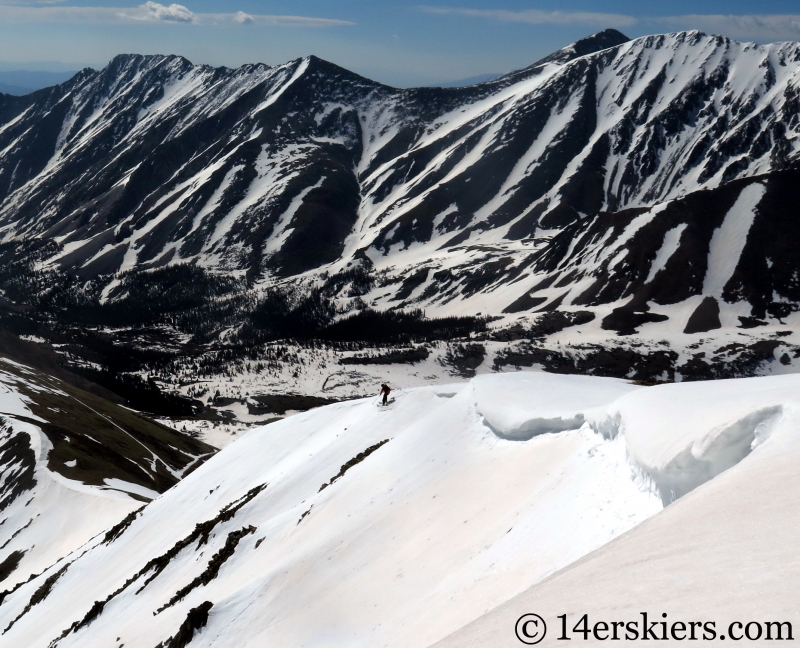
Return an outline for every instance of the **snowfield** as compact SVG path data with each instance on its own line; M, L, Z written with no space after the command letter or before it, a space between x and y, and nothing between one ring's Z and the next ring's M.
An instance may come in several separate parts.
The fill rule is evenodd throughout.
M430 646L477 619L448 645L514 645L512 611L579 611L570 601L578 594L601 610L638 610L641 601L671 612L789 615L797 572L796 478L791 475L800 448L795 431L800 414L800 375L642 387L618 380L531 372L479 376L468 383L395 392L396 401L384 410L373 399L338 403L255 429L230 445L134 516L6 596L0 605L0 646L154 648L179 635L193 647L332 646ZM547 604L526 608L539 591Z

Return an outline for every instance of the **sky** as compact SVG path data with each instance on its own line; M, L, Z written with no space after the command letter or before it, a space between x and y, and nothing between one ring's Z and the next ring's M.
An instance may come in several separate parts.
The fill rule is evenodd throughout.
M179 54L196 63L232 66L255 62L277 64L313 53L375 80L398 86L430 85L522 68L580 38L612 26L631 37L693 28L746 41L800 40L800 2L796 0L722 0L547 0L335 0L185 0L181 3L127 0L0 0L0 69L76 70L86 67L102 68L116 53Z

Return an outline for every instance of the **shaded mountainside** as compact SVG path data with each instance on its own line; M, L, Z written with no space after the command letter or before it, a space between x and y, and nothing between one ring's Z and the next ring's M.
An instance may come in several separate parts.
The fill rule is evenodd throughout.
M800 244L800 222L791 207L800 201L800 171L790 170L728 183L719 188L701 191L650 209L632 209L585 218L557 234L531 265L548 277L504 310L509 313L528 309L534 301L586 307L625 302L603 320L603 328L628 332L658 316L650 311L704 297L688 320L678 321L689 333L706 332L721 328L722 324L754 329L766 319L781 320L795 312L800 299L797 264L791 252Z
M546 313L559 312L593 344L636 344L665 342L672 374L706 333L718 338L713 353L731 344L749 347L789 326L798 310L796 204L800 43L753 45L691 31L630 40L609 29L499 79L467 87L400 90L383 86L313 56L277 66L249 65L235 70L193 65L182 57L121 55L100 71L84 70L66 83L22 97L0 96L0 312L5 328L65 345L87 366L107 372L90 378L119 393L114 375L162 370L179 357L181 369L196 375L207 351L221 363L275 360L260 344L281 339L390 344L460 338L494 329L535 331ZM730 368L703 369L703 356L682 376L736 375L783 357L784 351ZM630 362L613 375L634 372ZM384 334L411 326L414 333Z
M525 114L532 109L517 100L539 85L546 62L488 84L458 89L426 88L402 91L384 87L312 56L277 67L258 65L232 70L194 66L180 57L117 56L102 72L86 70L67 83L25 98L5 97L1 106L0 208L6 240L39 238L59 244L45 256L86 279L127 269L201 258L207 268L246 270L249 277L260 278L266 270L288 276L351 256L355 249L344 242L357 231L372 230L372 241L360 241L360 247L386 248L396 240L386 236L395 225L412 221L412 215L399 218L390 204L376 205L405 187L410 193L392 199L393 204L422 196L423 184L450 195L459 188L444 181L447 171L435 159L447 155L449 168L474 149L501 104L510 103L506 112ZM458 231L481 197L465 197L460 216L450 216L446 231ZM626 40L620 34L587 39L581 54ZM543 109L524 119L542 119L558 102L559 89L549 92ZM516 142L510 151L495 151L510 170L524 142ZM475 117L457 125L450 122L468 106ZM507 138L529 128L528 123L510 123ZM559 65L578 55L574 47L557 55ZM468 173L456 183L461 186L473 177ZM508 113L500 121L518 122Z
M118 522L133 510L167 490L212 455L216 450L199 441L146 419L136 413L39 371L0 356L0 471L3 477L0 487L0 577L3 587L22 582L31 574L38 573L91 538L95 534Z

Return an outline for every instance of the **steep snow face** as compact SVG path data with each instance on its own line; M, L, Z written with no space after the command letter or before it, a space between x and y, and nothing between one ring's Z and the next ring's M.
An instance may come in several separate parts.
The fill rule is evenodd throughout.
M29 646L154 646L183 630L196 646L312 645L317 646L427 646L663 510L666 483L654 477L679 472L696 486L717 480L726 467L738 470L785 442L792 429L786 418L797 406L800 378L793 376L647 388L611 380L539 374L480 376L468 384L404 391L385 409L368 400L336 404L258 429L231 445L169 491L146 506L129 525L94 541L7 597L0 606L5 642ZM690 427L673 424L682 411L693 417ZM30 600L49 577L47 595Z
M46 569L151 500L176 482L184 472L213 453L213 449L142 419L132 413L19 364L0 358L0 539L0 587L7 591Z

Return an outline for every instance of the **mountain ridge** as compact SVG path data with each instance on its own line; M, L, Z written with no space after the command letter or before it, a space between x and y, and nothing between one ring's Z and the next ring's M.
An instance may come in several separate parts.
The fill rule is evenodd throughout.
M0 509L3 519L0 529L0 588L0 603L9 592L89 541L168 489L214 454L216 449L43 372L0 355L0 468L3 478L0 488Z

